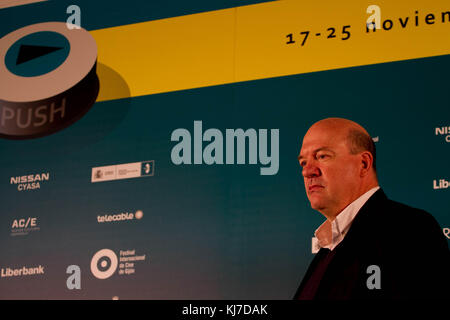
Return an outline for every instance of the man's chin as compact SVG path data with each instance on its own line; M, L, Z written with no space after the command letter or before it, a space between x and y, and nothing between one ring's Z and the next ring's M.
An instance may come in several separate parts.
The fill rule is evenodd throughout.
M323 200L320 198L319 200L319 197L313 195L309 197L311 208L315 210L319 211L325 208Z
M316 206L311 205L311 208L317 211L322 213L322 212L325 208L324 206L320 205L314 205Z
M321 202L319 201L313 201L309 202L311 203L311 208L315 209L313 210L318 210L323 209L323 206Z

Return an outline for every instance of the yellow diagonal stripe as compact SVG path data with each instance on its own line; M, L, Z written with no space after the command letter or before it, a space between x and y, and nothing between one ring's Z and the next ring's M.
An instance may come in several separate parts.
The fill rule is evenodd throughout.
M442 0L425 3L421 0L399 1L372 1L356 0L343 2L331 1L309 2L289 0L265 3L159 20L92 31L99 48L98 62L116 71L127 82L131 96L137 96L288 75L394 61L450 54L450 2ZM124 98L123 92L108 85L107 76L99 68L101 88L98 101ZM381 20L385 29L367 32L365 23L370 15L366 13L367 6L377 4L381 10ZM309 35L301 46L307 31ZM295 43L287 44L291 38Z
M2 0L0 3L0 9L1 9L18 6L30 4L38 2L48 1L46 0Z

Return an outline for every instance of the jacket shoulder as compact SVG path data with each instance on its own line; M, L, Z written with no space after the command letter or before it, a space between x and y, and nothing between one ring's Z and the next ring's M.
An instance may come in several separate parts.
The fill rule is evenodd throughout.
M437 221L432 214L422 209L417 208L395 201L386 198L385 205L385 209L382 214L384 222L389 224L396 229L398 233L409 233L417 235L426 232L440 232L440 227Z
M361 210L361 216L358 223L355 218L355 225L358 225L357 239L363 237L363 243L369 243L378 246L395 250L401 249L406 251L410 248L417 246L423 248L427 246L436 247L447 247L447 242L441 228L433 215L422 209L416 208L387 198L381 189L367 203Z

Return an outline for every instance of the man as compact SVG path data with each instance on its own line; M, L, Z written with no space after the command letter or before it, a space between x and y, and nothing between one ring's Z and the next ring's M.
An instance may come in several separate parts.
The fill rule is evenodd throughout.
M328 218L314 233L320 247L293 299L365 299L380 298L387 299L432 298L449 298L450 255L447 242L436 220L426 212L389 200L378 184L375 161L375 146L370 136L364 128L350 120L338 118L327 118L316 123L306 132L298 159L301 166L307 196L313 208Z

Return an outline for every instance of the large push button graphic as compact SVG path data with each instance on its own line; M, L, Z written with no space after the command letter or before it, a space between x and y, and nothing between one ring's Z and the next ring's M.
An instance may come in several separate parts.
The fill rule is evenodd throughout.
M66 23L58 22L48 22L28 26L15 31L0 39L0 137L12 139L26 139L44 136L58 131L70 125L83 116L94 104L99 92L99 81L96 73L97 53L97 46L92 36L85 29L68 29Z

